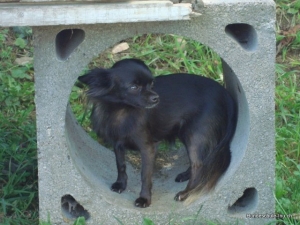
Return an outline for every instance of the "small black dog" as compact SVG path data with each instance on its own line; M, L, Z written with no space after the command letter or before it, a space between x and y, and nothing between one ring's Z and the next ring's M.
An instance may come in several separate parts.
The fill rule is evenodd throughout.
M124 59L114 64L112 68L108 69L97 68L78 78L83 83L89 86L87 93L88 98L93 104L91 119L94 131L113 146L116 157L118 176L116 182L112 184L111 190L120 193L126 189L127 183L127 178L125 160L125 148L140 150L142 162L142 169L141 173L142 185L140 196L135 202L136 207L148 207L151 203L152 176L156 150L156 143L164 139L171 142L178 138L186 147L190 161L190 167L184 172L178 175L174 181L179 182L189 180L186 189L175 195L175 200L180 201L187 199L191 193L205 193L213 189L219 179L229 166L231 156L229 145L235 130L236 122L236 104L225 88L213 80L200 76L188 74L175 74L163 76L159 76L154 79L149 69L140 59Z

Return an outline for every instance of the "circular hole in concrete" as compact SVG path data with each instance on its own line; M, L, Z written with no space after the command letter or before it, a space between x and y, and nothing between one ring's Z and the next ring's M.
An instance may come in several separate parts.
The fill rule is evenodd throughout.
M252 187L244 190L243 195L236 200L232 205L228 207L228 213L232 215L236 215L237 216L241 214L249 213L253 212L256 208L258 204L258 194L257 190L253 187Z
M55 40L55 44L56 54L58 59L63 61L67 59L72 53L83 41L85 37L85 33L84 30L80 29L67 29L60 31L56 36Z
M154 75L183 72L197 74L203 74L220 82L224 83L238 105L238 120L235 134L231 143L231 150L232 154L230 166L218 184L217 189L227 182L238 167L244 155L247 143L249 130L249 114L248 105L243 88L233 70L213 51L209 48L195 41L173 35L145 35L137 37L131 38L124 40L100 54L99 57L93 59L84 71L80 75L84 74L87 70L95 67L110 68L114 62L124 58L138 58L145 61ZM141 188L140 167L140 159L138 153L130 153L126 156L128 161L127 166L128 182L127 189L121 194L110 191L110 187L117 177L117 173L114 153L91 131L89 116L89 110L85 110L83 94L84 90L79 82L74 87L70 96L71 108L68 108L66 118L66 133L71 156L75 164L82 175L105 201L128 209L139 210L133 203L138 196ZM184 189L187 183L175 183L174 180L178 173L185 171L189 165L189 161L185 150L179 146L171 151L169 146L161 146L157 157L155 173L153 177L152 206L148 209L158 213L162 212L166 209L174 205L174 209L183 209L182 204L177 203L173 200L176 193ZM123 43L128 43L129 49L123 49L117 53L112 50L120 44L126 45Z
M242 48L248 51L252 51L256 50L257 46L257 34L255 30L251 25L243 23L233 23L235 24L230 24L225 27L225 31L227 35L234 39Z

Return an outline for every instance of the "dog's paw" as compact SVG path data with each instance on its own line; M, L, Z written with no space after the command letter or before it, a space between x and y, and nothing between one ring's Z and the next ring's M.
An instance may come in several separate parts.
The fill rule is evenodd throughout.
M175 177L175 182L184 182L188 180L189 180L189 175L187 175L183 173L182 174L178 174L176 178Z
M188 172L185 172L178 174L175 179L175 182L184 182L188 180L189 180L190 176L190 173Z
M126 184L124 184L120 182L116 182L112 184L111 189L113 191L118 193L122 193L126 188Z
M140 197L139 198L135 200L135 205L136 207L145 208L149 206L150 206L151 203L150 200L145 199L147 198Z
M183 191L180 192L179 192L175 195L174 199L177 201L182 201L186 200L187 196L188 198L188 193L187 193Z

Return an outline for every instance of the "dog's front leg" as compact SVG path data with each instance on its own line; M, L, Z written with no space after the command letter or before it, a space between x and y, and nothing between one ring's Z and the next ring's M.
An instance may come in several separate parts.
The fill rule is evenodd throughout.
M150 206L151 202L151 198L152 180L153 170L155 157L156 149L153 144L152 146L148 146L145 148L141 148L142 169L141 174L142 186L140 194L140 197L136 199L135 204L135 206L143 208Z
M127 183L126 165L125 160L125 149L122 143L117 143L116 145L115 143L114 149L116 160L118 175L117 180L116 182L112 184L111 189L112 191L120 193L126 189Z

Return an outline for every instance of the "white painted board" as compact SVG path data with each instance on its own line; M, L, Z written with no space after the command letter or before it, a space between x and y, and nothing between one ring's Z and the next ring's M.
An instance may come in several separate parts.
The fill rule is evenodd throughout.
M189 20L191 15L193 14L191 4L187 3L183 4L174 4L170 1L131 1L133 2L113 3L66 3L62 4L28 3L0 3L0 26L36 26L59 25L89 24L108 23L140 22L151 21Z

